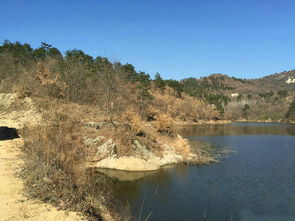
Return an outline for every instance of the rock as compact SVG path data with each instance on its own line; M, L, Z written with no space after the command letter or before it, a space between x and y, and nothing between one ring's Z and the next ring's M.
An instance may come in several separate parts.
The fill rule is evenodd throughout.
M104 159L101 160L95 164L95 167L100 168L111 169L127 171L150 171L157 170L161 167L165 165L175 164L183 162L184 160L182 156L177 154L173 151L173 147L170 147L165 149L164 153L162 158L156 156L152 153L149 150L149 153L146 153L147 159L143 159L142 157L129 156L119 157L120 158L112 157L108 157Z
M89 163L97 162L101 160L102 158L96 155L91 155L86 157L86 161Z
M85 145L88 146L97 145L95 144L100 143L106 138L103 136L99 136L93 139L91 138L87 138L84 142Z
M200 161L199 156L196 154L192 153L188 155L186 161L189 163L195 163Z
M152 164L156 164L160 166L166 165L179 163L183 161L184 160L182 156L178 154L176 154L175 148L172 146L164 145L164 149L163 156L162 158L156 156L152 151L148 150L146 146L141 144L136 140L134 140L133 143L136 150L136 157L142 158L146 160L150 163Z
M176 153L175 148L173 146L169 146L165 144L164 146L164 150L163 157L161 159L161 165L177 164L178 163L183 162L184 160L182 156Z
M85 128L86 127L97 129L101 128L104 124L105 123L99 122L89 122L85 124Z
M97 150L96 155L103 157L111 157L115 156L117 152L116 149L116 143L114 143L112 139L107 140L104 144L103 144L97 147Z
M148 149L145 145L140 144L138 140L134 140L133 143L133 147L135 150L135 155L138 157L140 157L147 160L147 159L155 157L155 155L149 150Z
M113 123L105 121L106 122L89 122L85 124L85 127L97 129L99 129L103 127L107 127L111 128L115 127L113 126L120 123L116 122L113 122Z
M131 156L123 156L125 157L113 158L109 157L109 158L104 159L96 163L95 166L99 168L103 168L119 170L128 171L152 171L160 169L160 165L149 162L143 159Z
M142 144L137 140L132 140L132 146L134 150L133 156L127 156L117 157L116 145L111 138L97 148L96 156L98 156L98 161L91 165L93 167L99 168L119 170L128 171L151 171L156 170L162 167L162 166L176 164L184 162L196 162L196 163L200 161L199 156L196 154L189 153L189 155L183 156L177 152L175 147L171 145L163 144L162 147L163 152L161 157L156 156L148 147ZM87 140L87 143L91 144L94 143L99 142L103 139L99 137L91 140ZM179 139L183 137L178 136ZM94 162L94 160L91 161Z
M180 155L176 153L175 148L172 146L166 145L162 146L164 147L163 157L159 157L155 155L152 151L148 150L146 146L141 144L136 140L133 141L133 146L135 150L135 156L116 157L116 144L110 138L109 140L97 148L97 155L101 156L101 160L95 163L94 167L100 168L120 170L127 171L151 171L156 170L165 165L169 165L184 162L184 158Z
M183 139L184 138L180 135L178 134L175 136L179 139Z

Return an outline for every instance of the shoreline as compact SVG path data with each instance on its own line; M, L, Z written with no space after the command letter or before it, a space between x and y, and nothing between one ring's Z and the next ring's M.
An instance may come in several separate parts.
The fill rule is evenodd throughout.
M168 166L173 166L183 164L193 164L198 165L214 163L218 162L215 155L211 155L210 152L204 151L204 150L210 146L206 145L202 142L196 140L193 145L186 139L184 139L180 136L183 140L185 145L189 145L189 150L186 154L182 154L177 151L175 147L166 145L166 149L163 151L163 155L160 157L155 155L153 152L142 147L140 155L134 156L121 156L123 157L110 156L102 160L88 164L88 169L96 169L120 171L129 172L143 173L148 172L157 171ZM206 152L209 154L204 154Z
M212 120L206 121L208 120L201 120L197 122L189 121L174 121L173 127L174 126L188 126L192 125L190 126L197 125L214 125L225 124L229 124L233 122L234 121L226 120L215 120L217 121Z
M201 120L197 122L193 122L189 121L190 122L182 121L175 121L173 125L174 126L187 126L204 125L222 125L229 124L237 122L246 123L273 123L290 124L295 124L295 121L291 121L275 120L271 121L273 120L224 120L216 121L210 120L212 121L205 121Z
M291 121L275 120L235 120L231 122L243 122L248 123L246 122L253 123L274 123L289 124L295 124L295 121Z

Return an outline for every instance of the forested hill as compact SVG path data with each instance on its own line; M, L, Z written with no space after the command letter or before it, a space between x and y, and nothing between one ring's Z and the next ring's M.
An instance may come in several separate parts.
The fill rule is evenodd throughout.
M68 50L63 54L58 49L51 45L43 42L39 48L32 48L29 44L25 43L5 41L0 48L0 91L6 93L14 92L23 97L30 97L44 99L55 99L61 101L76 103L80 105L88 105L97 108L104 113L100 115L110 122L120 121L125 112L132 111L139 115L142 120L154 121L159 116L166 119L174 119L174 121L191 121L221 119L220 113L216 110L214 106L199 98L190 96L183 92L183 85L179 81L171 79L167 80L162 79L160 74L156 74L153 80L149 74L142 71L137 71L131 63L123 64L117 61L110 61L108 58L99 56L93 57L78 49Z
M191 78L185 79L181 81L183 84L186 92L194 95L198 94L201 95L202 91L209 92L217 93L221 92L224 94L229 95L234 92L235 93L242 93L255 94L268 92L272 91L289 90L291 91L295 89L295 70L291 70L280 73L269 75L265 77L256 79L244 79L232 77L222 74L213 74L207 77L199 78Z
M80 50L68 50L64 54L50 44L42 43L40 47L33 49L30 45L25 43L5 41L0 47L0 91L5 92L17 92L23 96L40 97L46 97L99 107L112 121L122 115L126 108L131 108L138 112L143 119L153 119L160 113L164 113L175 120L180 121L193 121L219 119L234 120L238 119L257 120L283 120L295 118L292 108L295 90L295 70L267 76L263 78L249 80L232 77L222 74L215 74L198 79L194 78L189 78L179 81L171 79L162 79L160 74L156 74L153 80L149 74L142 71L137 71L132 64L123 64L117 61L113 62L107 58L99 56L93 57Z
M226 118L241 119L264 120L279 120L285 118L286 114L289 116L290 103L293 101L295 92L295 70L292 70L274 74L258 79L243 79L232 77L222 74L213 74L207 77L199 78L188 78L181 81L185 92L192 96L202 98L208 102L214 104L221 113L223 113Z
M257 88L262 87L266 90L275 90L275 91L287 89L285 90L293 90L294 92L295 86L295 70L290 70L292 71L285 71L281 73L272 74L265 77L253 80L252 81L256 86Z

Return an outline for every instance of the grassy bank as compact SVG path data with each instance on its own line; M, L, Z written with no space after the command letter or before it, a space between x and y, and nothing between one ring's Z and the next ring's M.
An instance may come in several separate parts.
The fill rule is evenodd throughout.
M111 190L109 187L110 180L103 176L99 177L94 181L88 176L85 166L85 162L87 155L87 149L85 148L81 139L80 128L81 124L74 122L63 122L62 124L45 126L31 127L26 127L22 130L21 134L24 140L23 156L25 160L24 169L22 176L25 181L26 192L30 198L37 198L47 203L50 203L61 209L81 212L87 216L91 220L102 220L107 213L111 213L115 220L121 220L122 212L119 217L118 208L113 208ZM109 209L105 210L105 206Z

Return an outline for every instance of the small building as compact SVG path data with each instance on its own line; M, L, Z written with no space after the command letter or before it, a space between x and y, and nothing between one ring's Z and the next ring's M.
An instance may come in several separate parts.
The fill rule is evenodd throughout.
M240 95L238 93L234 93L230 95L232 96L230 97L234 97L232 98L237 97Z
M295 77L294 79L292 78L287 78L289 79L285 82L288 84L295 83Z

